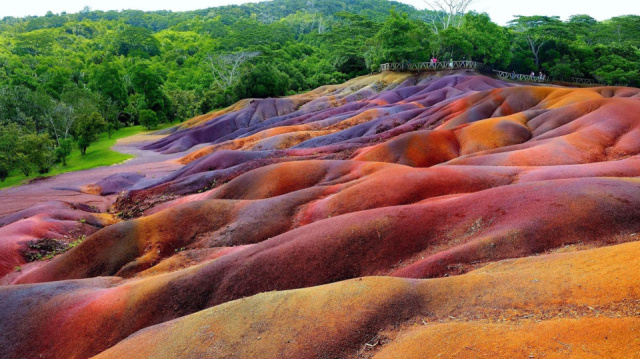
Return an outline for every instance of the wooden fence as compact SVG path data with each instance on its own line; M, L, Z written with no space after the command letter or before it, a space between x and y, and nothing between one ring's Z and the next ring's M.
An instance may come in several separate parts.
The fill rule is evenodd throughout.
M535 82L549 82L549 77L545 76L531 75L512 73L503 71L496 70L492 70L498 74L498 76L502 78L516 80L520 81Z
M597 82L595 80L591 79L581 78L571 77L569 82L581 84L597 84Z
M380 71L437 71L462 69L489 70L484 68L484 64L479 62L462 60L464 61L454 61L422 62L414 63L410 62L392 63L380 64ZM527 82L547 83L553 81L561 81L579 84L598 84L595 80L591 79L571 77L570 79L557 79L544 76L521 74L516 74L511 72L492 70L501 78Z
M568 79L562 78L551 78L547 76L541 77L537 75L516 74L512 72L508 72L496 70L493 70L499 77L507 79L530 82L537 82L546 83L554 81L559 81L580 84L598 84L595 80L591 79L572 77Z
M387 63L380 65L380 71L435 71L444 70L467 69L481 69L484 65L481 63L473 61L452 61L450 62L425 62L413 63L409 62L395 63Z

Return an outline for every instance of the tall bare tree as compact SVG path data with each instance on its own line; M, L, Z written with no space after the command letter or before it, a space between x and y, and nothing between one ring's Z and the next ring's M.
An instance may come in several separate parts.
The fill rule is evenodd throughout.
M243 76L243 64L255 57L259 56L261 52L237 52L239 53L215 55L208 55L207 61L211 69L215 85L223 91L223 92L234 85Z
M435 16L431 21L435 33L453 26L458 27L462 26L462 19L469 5L476 0L424 0L428 7L435 12Z
M73 111L73 107L61 102L55 102L51 107L45 110L44 116L49 124L59 147L61 141L65 140L69 137L75 118Z
M73 107L62 102L56 102L55 105L46 111L45 116L49 123L55 137L56 143L60 146L61 141L67 139L74 124L76 118Z
M514 20L510 21L508 26L517 34L517 38L525 41L519 41L516 43L525 44L531 50L536 68L540 68L540 51L546 44L557 39L568 38L570 35L564 23L560 20L558 16L524 16L516 15Z

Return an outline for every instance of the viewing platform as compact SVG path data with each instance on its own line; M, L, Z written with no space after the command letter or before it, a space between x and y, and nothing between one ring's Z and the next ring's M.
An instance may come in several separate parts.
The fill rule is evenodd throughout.
M595 80L591 79L583 78L572 77L568 79L554 79L547 76L530 75L522 74L515 74L517 73L496 70L492 70L501 78L506 79L510 79L520 81L533 82L548 83L554 81L560 81L573 83L580 84L598 84Z
M426 62L420 62L414 63L410 62L392 63L385 63L380 65L380 71L439 71L465 69L471 69L488 72L491 71L482 63L474 61L462 60L464 61L448 61ZM562 78L552 78L548 76L544 76L525 74L518 74L511 72L496 70L492 70L499 78L527 82L541 83L562 82L590 85L598 85L597 81L592 79L572 77L568 79Z
M479 70L484 67L483 63L472 61L466 61L451 61L425 62L413 63L409 62L395 63L386 63L380 65L380 71L430 71L465 69L475 69Z
M523 74L519 74L512 72L501 71L497 70L493 70L500 78L507 79L518 80L516 81L536 82L545 83L550 82L550 78L547 76L531 75Z

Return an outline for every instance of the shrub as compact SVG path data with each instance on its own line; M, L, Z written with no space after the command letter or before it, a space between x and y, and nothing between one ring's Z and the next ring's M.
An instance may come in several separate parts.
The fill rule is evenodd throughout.
M9 168L4 162L0 162L0 182L4 182L5 180L8 176L9 172Z
M90 144L98 139L99 133L103 131L106 126L106 122L102 116L98 112L93 112L89 116L81 118L76 124L76 136L78 140L78 146L81 152L81 155L85 155L87 149Z
M56 148L55 153L58 160L59 161L65 166L67 165L66 159L70 154L72 150L72 141L69 139L65 139L60 141L60 145Z
M159 122L156 113L150 110L141 110L139 113L140 124L144 126L148 129L153 129L157 127Z

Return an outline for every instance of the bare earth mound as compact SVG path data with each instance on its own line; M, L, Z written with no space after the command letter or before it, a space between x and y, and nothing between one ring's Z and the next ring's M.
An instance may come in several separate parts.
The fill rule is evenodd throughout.
M632 357L640 351L640 273L636 271L640 258L640 89L618 87L580 88L515 86L469 72L442 76L381 73L283 99L246 99L225 110L195 118L155 142L145 144L140 159L125 165L87 171L85 178L54 179L58 193L44 184L26 189L42 199L7 211L0 221L0 336L0 357L99 358L203 358L291 358L378 357L382 358L471 357L579 358ZM107 214L85 204L101 200L113 204ZM63 193L75 193L76 203L54 201ZM51 254L43 260L33 260L34 253Z

